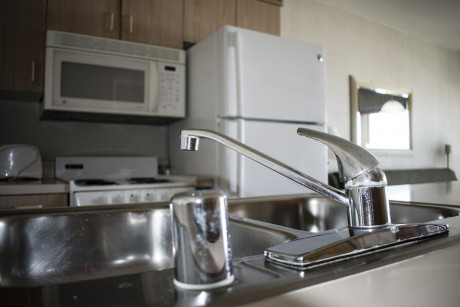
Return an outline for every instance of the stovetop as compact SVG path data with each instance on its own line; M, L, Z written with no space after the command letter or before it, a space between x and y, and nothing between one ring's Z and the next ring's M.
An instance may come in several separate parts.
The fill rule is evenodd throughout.
M133 178L122 180L124 179L85 179L69 180L69 189L71 193L87 191L104 191L127 190L139 190L163 188L186 187L196 187L197 183L197 178L193 176L176 176L158 175L151 178Z
M152 184L161 183L167 183L171 181L167 179L163 179L152 177L154 178L132 178L128 180L129 183L134 184L145 184L154 183Z
M153 189L175 187L196 187L197 179L191 176L179 176L159 175L158 172L157 158L150 156L127 156L123 157L97 156L86 156L82 157L57 157L56 160L55 172L56 178L69 183L70 193L88 191L105 191Z
M106 180L100 179L79 179L74 181L74 183L78 186L100 186L113 185L117 185L117 182L113 181Z
M156 178L158 175L158 161L156 157L150 156L126 156L122 157L102 156L85 156L77 157L56 157L55 166L55 177L64 181L81 180L103 180L99 183L104 184L104 180L114 181L135 179L142 178Z
M117 180L95 179L80 179L74 180L75 185L80 186L100 186L121 185L126 185L149 184L153 184L168 183L173 182L169 179L159 178L152 177L147 178L132 178L125 180Z

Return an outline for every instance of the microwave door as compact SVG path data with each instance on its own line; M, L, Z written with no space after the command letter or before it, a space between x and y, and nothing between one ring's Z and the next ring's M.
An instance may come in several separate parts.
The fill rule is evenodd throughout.
M93 111L110 112L110 110L143 111L149 111L150 102L148 84L150 84L150 63L145 61L138 61L114 57L55 50L54 63L54 80L52 105L56 107L65 106L66 109L73 108L83 111L89 110Z

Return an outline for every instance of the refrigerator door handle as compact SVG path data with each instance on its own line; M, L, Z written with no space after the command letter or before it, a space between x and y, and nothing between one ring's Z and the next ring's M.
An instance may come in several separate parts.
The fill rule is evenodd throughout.
M237 100L237 114L243 114L243 105L244 107L243 94L242 70L241 45L241 40L240 35L237 31L235 34L235 50L236 78Z
M228 175L229 181L228 186L229 184L229 190L230 194L239 195L240 190L239 187L240 182L240 177L239 173L241 172L240 159L239 155L235 152L234 151L230 151L227 153L229 161L228 165L230 166L228 170ZM231 166L235 166L236 167L231 167Z
M221 174L228 174L225 176L223 176L219 179L224 180L227 178L228 182L222 184L228 187L228 190L231 195L239 195L242 189L241 187L245 184L244 179L244 162L243 157L236 152L228 149L224 147L224 148L219 149L221 152L221 161L225 161L224 166L222 165L219 167L223 167ZM224 120L220 123L223 130L227 134L234 139L243 140L244 121L240 120Z

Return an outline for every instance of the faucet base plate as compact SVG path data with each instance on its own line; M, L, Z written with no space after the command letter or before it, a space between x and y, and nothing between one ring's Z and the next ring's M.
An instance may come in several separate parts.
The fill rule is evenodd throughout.
M336 231L321 235L309 237L285 243L266 249L264 252L266 259L272 262L297 269L304 270L323 265L362 256L367 254L394 247L415 242L435 236L443 235L448 233L448 225L428 224L405 224L401 225L391 225L387 227L377 229L358 235L344 238Z

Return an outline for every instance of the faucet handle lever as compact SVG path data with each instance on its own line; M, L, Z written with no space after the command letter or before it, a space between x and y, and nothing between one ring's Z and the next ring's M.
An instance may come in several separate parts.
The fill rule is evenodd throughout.
M367 150L351 142L339 137L329 134L305 128L298 128L297 133L300 135L305 136L320 141L331 149L334 153L337 159L340 180L343 182L347 182L347 181L357 177L369 170L380 166L379 160Z
M389 204L386 197L386 177L380 166L380 163L375 156L363 148L342 138L321 132L303 128L299 128L297 131L299 135L306 136L319 141L331 148L337 157L340 181L345 182L345 189L349 199L348 214L349 226L354 229L372 229L386 226L391 224L391 220Z

